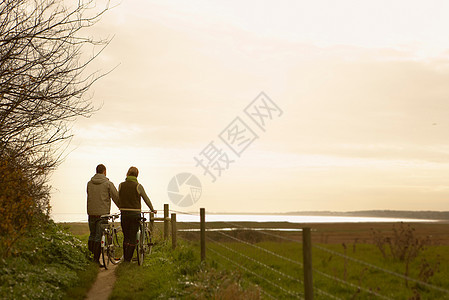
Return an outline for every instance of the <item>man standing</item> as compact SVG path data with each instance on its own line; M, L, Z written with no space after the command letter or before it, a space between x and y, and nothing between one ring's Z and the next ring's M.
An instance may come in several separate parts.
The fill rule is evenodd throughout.
M119 195L114 185L106 176L106 168L103 164L99 164L96 168L96 173L87 184L87 209L90 235L88 241L88 247L94 256L94 262L99 263L99 259L101 250L101 239L102 233L101 224L107 224L107 220L101 220L101 215L109 214L111 206L111 198L117 207L119 207Z

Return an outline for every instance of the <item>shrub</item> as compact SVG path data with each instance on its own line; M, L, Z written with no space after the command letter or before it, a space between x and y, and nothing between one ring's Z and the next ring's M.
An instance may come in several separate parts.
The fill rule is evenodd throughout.
M87 251L85 245L61 227L50 221L37 226L28 232L16 244L15 249L9 257L2 259L0 270L0 299L60 299L64 297L66 290L79 285L80 277L89 264Z
M372 229L372 234L374 243L381 252L384 258L388 258L388 252L392 259L405 263L405 270L404 275L408 277L410 264L426 246L430 244L430 237L420 237L416 236L415 229L408 224L406 226L402 221L398 228L393 226L392 236L386 236L379 231ZM406 278L405 282L408 287L408 281ZM389 252L385 251L389 248Z
M14 244L23 234L24 234L31 223L35 210L34 202L30 192L30 182L23 174L20 169L11 161L4 159L0 159L0 214L2 217L2 222L0 222L0 257L8 257Z
M392 236L385 236L382 232L373 229L371 230L374 244L376 245L381 252L384 258L391 257L392 259L404 262L412 260L417 257L421 250L423 250L426 246L430 244L430 237L420 237L416 236L415 229L408 224L406 226L402 221L398 228L393 226Z

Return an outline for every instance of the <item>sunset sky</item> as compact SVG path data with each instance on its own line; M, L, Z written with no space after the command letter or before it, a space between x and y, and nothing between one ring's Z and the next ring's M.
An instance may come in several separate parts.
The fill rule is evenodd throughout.
M89 119L78 119L73 126L74 137L66 153L67 157L51 178L53 213L86 213L86 183L94 175L96 164L103 163L107 168L107 176L117 187L132 164L140 169L139 178L157 209L169 202L175 210L195 211L201 207L217 212L276 212L322 210L345 211L375 209L410 210L449 210L449 2L444 1L164 1L123 0L118 6L107 12L89 35L114 38L91 67L91 71L116 69L95 84L89 92L95 107L102 108ZM176 207L168 198L167 187L172 177L183 172L193 173L201 182L203 190L200 200L191 207ZM239 157L232 153L218 136L238 116L259 136ZM213 141L235 161L213 182L193 160ZM262 91L283 111L267 123L263 132L243 111Z

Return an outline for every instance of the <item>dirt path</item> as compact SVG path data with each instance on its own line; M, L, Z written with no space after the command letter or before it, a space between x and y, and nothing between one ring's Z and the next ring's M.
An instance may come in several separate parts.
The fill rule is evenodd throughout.
M87 294L85 300L107 300L110 295L113 289L116 280L115 269L118 265L109 264L108 270L101 268L98 274L95 282Z

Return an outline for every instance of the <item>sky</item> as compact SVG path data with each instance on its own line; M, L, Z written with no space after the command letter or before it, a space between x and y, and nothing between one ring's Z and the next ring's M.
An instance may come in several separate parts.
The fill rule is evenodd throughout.
M156 208L162 209L164 203L169 203L174 210L197 211L201 206L212 212L279 212L323 210L344 211L380 209L399 210L449 210L449 118L449 3L445 1L199 1L175 1L124 0L105 14L88 34L99 37L112 37L111 42L90 67L90 71L112 72L97 82L88 94L97 110L90 118L78 119L73 124L73 136L64 160L51 179L53 213L86 213L86 183L94 175L96 164L103 163L107 168L107 176L116 186L124 180L129 166L139 167L139 181L145 188ZM176 205L168 193L172 178L181 173L193 174L201 183L201 196L191 205ZM202 159L204 166L213 149L218 160L207 169L196 162ZM188 193L190 186L182 185L179 194ZM249 112L259 107L259 118ZM263 119L264 125L260 128L256 122Z

